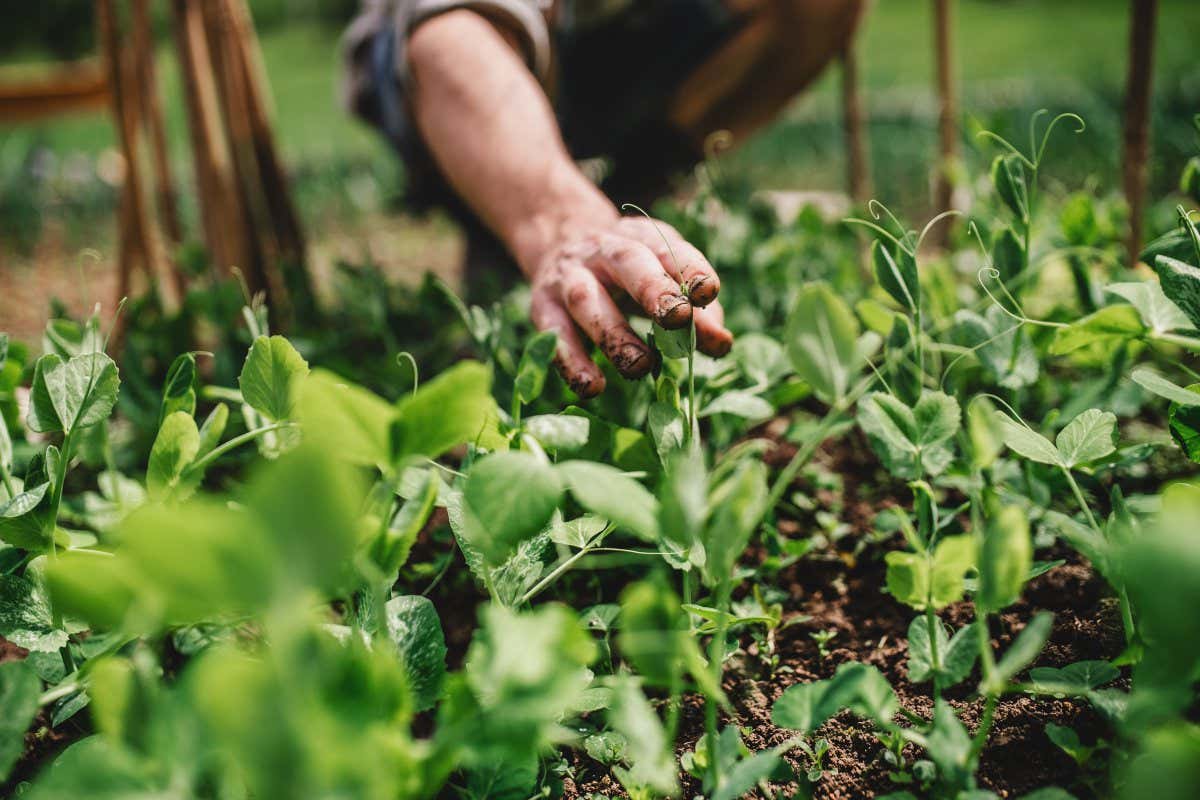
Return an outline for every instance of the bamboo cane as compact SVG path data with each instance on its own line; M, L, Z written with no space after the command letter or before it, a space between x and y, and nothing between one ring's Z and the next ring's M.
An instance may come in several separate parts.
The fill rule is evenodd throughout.
M177 202L177 196L169 159L163 113L158 90L156 62L148 10L148 0L132 0L133 39L135 47L140 56L138 70L141 80L142 115L146 123L154 166L157 202L161 223L168 239L176 245L181 241L182 235Z
M958 161L957 94L954 64L953 29L954 0L934 0L936 68L936 80L939 109L939 156L935 179L934 212L940 213L950 209L953 201L953 174ZM944 246L948 227L943 225L935 228L930 237L934 246Z
M841 56L841 64L843 119L847 159L847 179L849 195L857 202L866 202L871 194L870 162L864 127L864 113L860 85L859 66L855 42L852 38Z

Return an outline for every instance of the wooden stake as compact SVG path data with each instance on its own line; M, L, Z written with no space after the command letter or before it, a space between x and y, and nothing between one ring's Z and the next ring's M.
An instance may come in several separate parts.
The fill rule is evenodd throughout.
M1157 12L1157 0L1132 0L1129 57L1126 88L1123 140L1123 188L1129 208L1130 223L1127 244L1128 266L1133 267L1137 263L1143 237L1149 149L1150 113L1155 28Z
M869 200L872 192L871 186L869 153L864 128L864 114L861 93L856 43L853 38L841 56L843 120L846 146L848 192L854 200L861 203Z
M138 71L141 81L142 114L146 123L154 165L157 202L161 223L168 239L176 245L181 241L182 235L174 183L170 165L163 113L158 90L154 44L148 12L148 0L132 0L133 39L135 48L139 55Z
M954 67L953 22L954 0L934 0L936 69L936 79L939 107L939 158L935 177L934 212L939 213L950 209L953 201L953 176L958 160L958 123L957 92ZM931 232L932 245L941 246L945 244L948 229L946 225L938 225Z

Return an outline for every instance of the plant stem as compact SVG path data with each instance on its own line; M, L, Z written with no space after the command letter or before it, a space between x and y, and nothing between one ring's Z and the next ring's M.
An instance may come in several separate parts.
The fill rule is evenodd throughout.
M280 422L256 428L234 437L210 451L204 456L194 462L185 469L183 473L185 477L202 470L218 458L242 445L271 432L294 426L293 422Z
M717 588L717 606L719 613L714 634L711 640L709 649L710 669L714 685L720 690L723 674L723 665L731 590L730 583L727 577L722 578ZM718 707L717 698L707 698L705 709L706 734L708 747L708 770L710 791L715 791L719 780L717 715Z
M940 622L931 604L926 604L925 615L930 646L930 658L933 675L933 697L935 701L941 695L941 662L937 635L940 630Z
M595 543L591 543L578 551L563 561L522 596L518 602L518 606L526 604L543 591L559 577L574 566L579 560L590 552L603 536Z
M1087 518L1090 526L1097 532L1103 535L1103 531L1097 521L1079 486L1069 468L1064 467L1062 470L1076 499Z
M698 435L698 426L696 404L695 375L694 362L696 343L696 331L694 317L690 325L690 339L687 359L688 377L688 444L693 445Z
M4 488L7 494L9 501L17 495L12 481L10 471L3 463L0 463L0 479L2 479ZM0 424L4 424L1 420Z
M769 510L775 507L800 470L809 460L834 426L841 421L847 403L839 402L828 411L810 440L801 447L780 473L772 485L764 507Z
M969 759L973 762L978 758L990 735L998 700L998 695L989 693L986 698L984 712L975 736L972 742Z

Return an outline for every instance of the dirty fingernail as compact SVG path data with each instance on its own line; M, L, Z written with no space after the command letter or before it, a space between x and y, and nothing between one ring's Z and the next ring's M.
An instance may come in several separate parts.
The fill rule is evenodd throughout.
M665 329L677 329L687 326L692 318L692 307L688 299L680 295L664 295L659 300L657 312L657 321Z
M635 379L640 378L647 374L653 365L647 349L634 343L630 343L619 346L612 355L611 359L618 372L626 378Z
M693 304L702 307L707 305L715 299L719 291L719 286L718 282L707 275L701 275L694 279L688 287L689 298Z

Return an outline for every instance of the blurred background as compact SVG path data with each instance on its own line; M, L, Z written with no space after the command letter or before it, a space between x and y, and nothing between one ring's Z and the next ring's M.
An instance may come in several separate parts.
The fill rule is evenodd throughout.
M379 264L390 281L416 280L428 269L454 282L463 245L451 222L436 216L416 219L402 205L403 171L382 140L340 110L336 96L340 78L339 37L358 6L356 0L249 0L269 83L277 141L290 177L318 287L337 261ZM1089 124L1085 134L1053 143L1046 179L1064 189L1112 193L1120 188L1121 118L1131 13L1129 0L960 0L955 21L957 71L961 84L963 183L982 177L993 150L980 151L975 133L986 126L1023 142L1029 114L1042 107L1081 114ZM115 129L105 109L34 123L0 123L0 327L20 338L36 337L55 297L76 312L113 296L118 235L116 210L124 171ZM924 0L875 0L857 40L874 196L918 218L929 210L937 141L932 4ZM741 149L722 159L726 176L763 188L842 191L847 183L838 70L832 69L783 116ZM1170 192L1195 145L1191 117L1200 110L1200 1L1161 0L1156 40L1149 196ZM0 74L9 79L44 71L47 64L88 57L97 51L90 0L45 0L39 3L0 3ZM194 180L178 66L171 44L169 3L151 3L169 150L186 230L195 230Z

